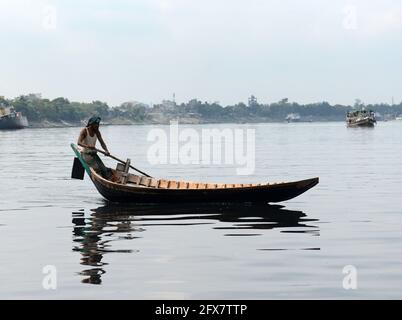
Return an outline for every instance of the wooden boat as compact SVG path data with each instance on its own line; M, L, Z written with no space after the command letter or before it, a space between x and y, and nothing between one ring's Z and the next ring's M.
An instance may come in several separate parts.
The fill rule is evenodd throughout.
M298 196L318 184L320 178L315 178L293 182L279 183L247 184L227 184L205 183L157 179L139 175L128 173L128 170L122 171L122 167L118 165L116 169L111 169L114 176L114 181L106 180L101 176L83 160L79 151L75 145L70 144L80 162L101 195L108 200L113 202L148 203L232 203L247 202L254 203L259 202L270 203L274 203L288 200Z

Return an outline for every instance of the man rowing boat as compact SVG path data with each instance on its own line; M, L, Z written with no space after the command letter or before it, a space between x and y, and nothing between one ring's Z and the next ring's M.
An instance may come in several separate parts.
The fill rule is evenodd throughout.
M106 153L106 156L110 154L106 145L99 130L99 126L101 118L97 116L92 116L88 121L86 127L81 130L78 140L78 144L81 148L81 153L84 161L105 179L109 179L112 178L113 174L110 168L107 168L97 154L95 146L98 139L102 147Z

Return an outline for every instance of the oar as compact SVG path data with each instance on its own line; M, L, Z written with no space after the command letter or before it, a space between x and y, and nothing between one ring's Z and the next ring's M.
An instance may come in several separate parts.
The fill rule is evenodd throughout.
M116 157L101 150L94 148L94 150L107 156L123 164L126 164L126 162ZM138 172L144 175L144 176L152 178L151 176L130 165L129 166L129 167Z

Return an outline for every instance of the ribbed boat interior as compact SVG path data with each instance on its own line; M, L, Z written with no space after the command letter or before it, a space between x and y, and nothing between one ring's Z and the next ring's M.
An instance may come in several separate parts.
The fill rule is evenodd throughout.
M126 175L119 171L113 170L114 176L113 182L121 184L130 185L134 185L138 187L150 188L169 189L219 189L236 188L240 188L261 186L271 185L269 184L227 184L207 183L191 182L170 180L150 178L148 177L131 174Z

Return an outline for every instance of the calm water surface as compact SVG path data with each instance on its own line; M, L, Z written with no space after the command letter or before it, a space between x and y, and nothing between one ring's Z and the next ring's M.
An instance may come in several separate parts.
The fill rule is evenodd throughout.
M235 165L149 165L146 154L151 143L147 141L148 132L156 126L111 126L102 128L103 135L113 155L131 158L134 165L157 177L229 183L238 182L288 181L320 176L320 184L296 199L271 207L261 205L223 206L126 206L110 205L103 200L87 177L84 181L70 179L73 155L68 143L75 142L80 128L56 129L29 129L17 131L0 131L0 260L0 298L71 299L113 298L134 299L197 299L358 298L402 298L402 122L383 122L373 129L347 129L343 123L229 125L201 125L193 128L231 128L256 129L256 171L250 176L237 176ZM49 264L57 269L57 290L45 290L42 285L43 268ZM342 269L351 264L357 269L357 290L345 290L342 285L344 275Z

